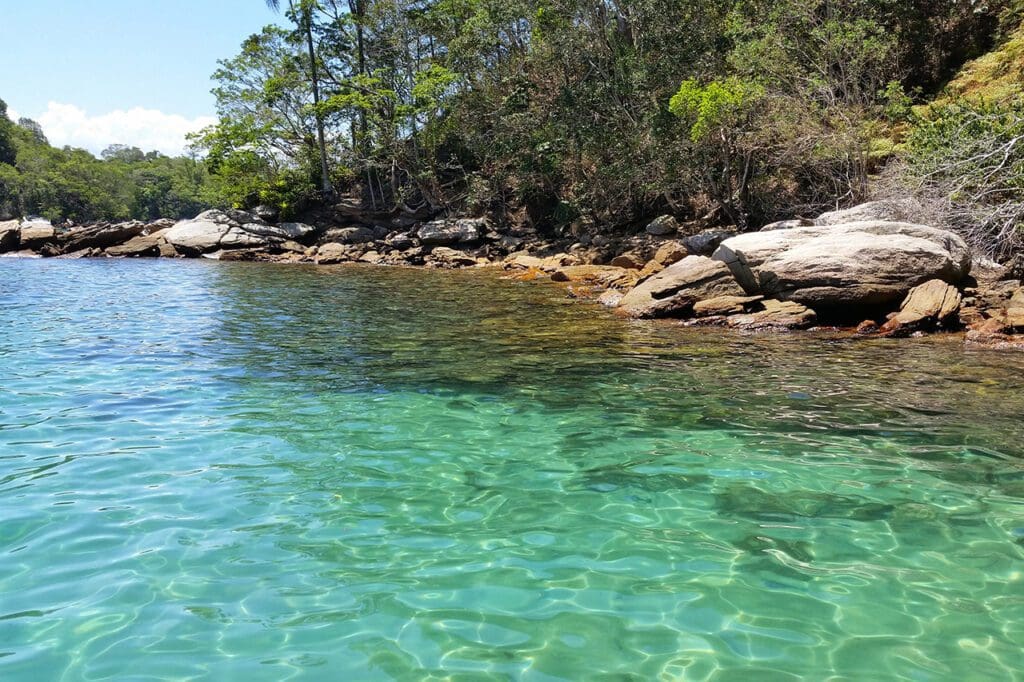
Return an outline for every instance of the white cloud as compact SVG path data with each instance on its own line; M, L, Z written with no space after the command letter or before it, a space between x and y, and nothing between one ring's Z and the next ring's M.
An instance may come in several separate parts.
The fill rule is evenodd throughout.
M14 109L8 106L7 113L7 118L12 121L16 121L20 118L20 114Z
M168 155L179 155L184 151L186 144L185 135L217 122L213 116L201 116L191 119L175 114L169 114L156 110L137 107L127 110L116 110L100 115L91 115L74 105L50 101L46 111L36 119L52 145L59 147L67 145L84 148L97 155L111 144L123 144L137 147L145 151L156 150Z

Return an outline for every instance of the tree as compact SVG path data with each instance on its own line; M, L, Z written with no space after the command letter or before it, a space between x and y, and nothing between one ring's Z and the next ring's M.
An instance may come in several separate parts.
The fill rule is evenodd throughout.
M742 228L748 227L750 206L750 185L756 164L757 144L751 125L758 105L764 94L761 88L732 76L726 79L713 81L703 86L694 80L684 81L669 103L670 111L687 122L691 142L709 149L711 158L705 169L708 190L718 201L732 222Z
M313 13L315 5L315 0L298 0L298 6L294 0L289 0L290 14L296 22L299 30L303 32L306 39L310 73L310 80L313 96L314 115L316 120L318 149L319 153L321 180L321 188L325 197L331 197L334 192L329 173L323 119L320 109L320 94L316 52L313 37ZM280 11L280 0L266 0L268 7L275 11Z
M8 117L7 112L7 104L0 98L0 164L5 164L14 165L16 158L16 151L13 138L13 124Z

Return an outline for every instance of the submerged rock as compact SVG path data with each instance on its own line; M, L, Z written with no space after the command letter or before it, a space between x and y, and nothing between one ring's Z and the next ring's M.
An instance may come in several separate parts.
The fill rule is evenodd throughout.
M620 304L624 296L623 292L613 289L609 289L602 293L598 298L598 302L606 307L615 308Z

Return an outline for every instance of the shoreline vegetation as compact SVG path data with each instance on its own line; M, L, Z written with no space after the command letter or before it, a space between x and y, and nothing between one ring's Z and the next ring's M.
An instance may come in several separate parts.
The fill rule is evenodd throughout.
M0 99L0 222L0 250L57 257L118 256L194 257L329 264L353 262L450 268L501 265L519 279L552 278L631 317L683 319L686 324L788 329L832 325L890 337L966 328L972 341L1015 346L1024 323L1024 108L1024 3L1020 0L892 2L888 0L734 0L594 2L575 0L464 0L421 3L404 0L301 0L267 4L282 11L282 23L252 36L213 73L218 122L190 137L190 156L177 158L114 144L96 158L86 150L52 147L36 121L10 120Z
M750 233L680 224L667 214L653 221L639 234L575 241L549 240L529 229L493 227L486 219L447 219L419 222L411 218L361 215L353 205L340 203L333 210L349 222L341 228L278 220L268 207L255 212L209 210L190 220L133 221L58 228L43 219L0 222L0 253L6 256L65 258L114 257L208 258L217 260L328 265L355 264L441 268L498 267L516 281L548 280L565 283L570 297L599 302L630 318L679 320L686 326L725 327L756 332L830 328L845 329L862 336L905 337L929 333L966 331L966 342L999 348L1024 348L1024 287L1013 271L986 258L974 257L968 243L952 232L911 222L921 207L907 200L875 202L823 214L814 220L786 220Z

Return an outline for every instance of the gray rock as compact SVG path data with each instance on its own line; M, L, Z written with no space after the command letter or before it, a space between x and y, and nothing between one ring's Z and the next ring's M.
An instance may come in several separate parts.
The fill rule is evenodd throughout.
M486 229L486 222L481 219L460 219L456 220L439 220L426 223L420 227L417 234L422 244L430 246L448 246L456 244L464 244L478 242Z
M261 223L265 222L255 214L253 213L238 209L229 209L223 212L234 225L244 225L250 223Z
M119 257L158 257L165 254L160 247L167 245L164 236L167 230L160 230L148 235L139 235L122 244L108 247L105 252L108 256Z
M345 245L338 243L328 243L320 246L317 250L315 257L316 263L326 265L355 261L362 253L351 245Z
M227 231L222 235L218 245L222 250L249 248L257 248L267 246L271 241L267 238L249 231L241 227L229 227ZM168 240L170 240L168 232Z
M333 228L327 231L323 237L323 241L345 244L364 244L374 241L376 237L375 230L364 226L350 226L341 228Z
M475 258L457 250L446 247L435 247L430 254L430 260L439 266L453 268L466 267L476 265L477 262Z
M688 256L649 278L627 293L620 303L618 310L625 315L640 318L651 318L690 315L694 304L699 301L724 296L744 296L745 292L741 289L724 263L701 256Z
M276 222L279 216L279 210L275 207L263 204L255 207L251 210L251 213L263 221L268 223L272 223Z
M398 232L390 235L385 239L385 244L397 250L402 251L412 248L416 245L416 241L408 232Z
M980 283L987 283L996 282L1004 279L1008 276L1009 272L1008 268L990 259L983 256L975 255L972 260L971 269L971 275Z
M147 225L139 220L109 225L105 224L76 228L61 237L63 251L70 253L91 248L97 248L102 249L124 243L131 239L140 235L146 231Z
M705 230L697 234L685 238L681 240L687 251L691 255L695 255L710 256L723 241L737 235L736 231L732 230L714 229L710 230Z
M165 239L177 249L185 253L198 254L213 252L219 248L222 239L231 228L230 224L225 222L216 222L201 217L214 211L208 211L195 219L179 222L165 233Z
M275 226L268 225L249 213L237 210L223 211L214 209L202 213L194 219L178 222L165 233L164 238L179 252L189 255L207 254L221 250L270 248L289 240L301 240L315 233L315 227L301 223L285 223Z
M799 218L798 219L784 220L771 223L766 225L761 228L761 231L771 231L783 229L788 229L800 227L813 226L815 221Z
M284 241L289 240L304 242L318 231L315 227L304 223L292 222L285 222L277 225L268 225L264 223L247 223L242 226L245 231L261 236Z
M725 240L713 257L727 264L738 282L747 293L800 302L813 308L853 305L882 305L901 300L915 286L931 279L940 279L949 283L959 283L970 271L970 251L963 239L950 232L920 225L875 221L823 227L810 227L744 234Z
M656 236L665 236L675 234L678 229L678 224L674 217L670 215L663 215L656 218L646 226L645 230L648 234Z
M827 226L869 221L906 222L912 223L920 220L924 209L915 199L901 199L899 200L884 200L865 203L847 209L827 212L819 216L813 224L820 226Z
M238 225L242 224L236 221L225 211L218 209L209 209L196 216L193 220L225 224L233 224ZM251 222L249 219L242 222Z

